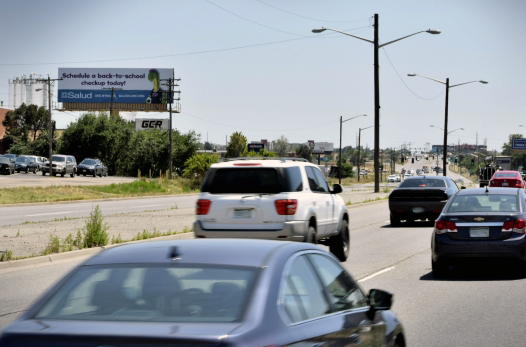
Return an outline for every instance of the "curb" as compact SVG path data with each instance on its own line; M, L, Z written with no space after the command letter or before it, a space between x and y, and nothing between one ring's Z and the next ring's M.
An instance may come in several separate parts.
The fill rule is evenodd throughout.
M351 209L363 207L384 203L387 203L388 201L387 199L386 199L375 201L363 203L358 203L348 206L346 206L347 209Z
M87 202L114 201L136 199L143 199L156 198L169 197L192 196L198 196L200 193L192 193L190 194L178 194L160 195L146 196L124 197L108 198L85 200L68 200L49 202L22 203L12 204L0 204L0 208L9 207L32 206L46 205L67 204L72 203L70 204Z
M0 274L8 272L22 270L36 266L51 265L60 261L66 261L70 259L85 257L113 247L125 244L143 242L168 240L189 239L195 237L193 232L182 233L143 240L126 242L121 244L117 244L101 247L97 247L66 252L53 254L18 260L4 262L0 262Z

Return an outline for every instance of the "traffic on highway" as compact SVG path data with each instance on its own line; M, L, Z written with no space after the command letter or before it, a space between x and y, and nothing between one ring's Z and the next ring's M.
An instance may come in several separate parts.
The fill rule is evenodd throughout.
M526 345L526 138L522 95L526 94L523 34L526 29L526 1L335 1L223 0L177 1L114 0L106 1L3 1L0 7L0 41L3 49L0 64L0 267L0 347L409 347L482 347Z

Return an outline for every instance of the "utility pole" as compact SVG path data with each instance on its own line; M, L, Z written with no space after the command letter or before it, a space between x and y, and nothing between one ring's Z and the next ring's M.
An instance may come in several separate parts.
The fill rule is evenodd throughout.
M174 100L173 95L175 93L181 93L181 91L174 91L172 87L179 86L176 82L180 81L182 79L175 79L172 72L172 78L167 79L163 80L169 82L166 84L162 84L169 87L169 91L167 101L169 105L169 145L170 149L169 154L169 179L172 179L173 172L173 151L172 128L172 104ZM177 101L181 99L178 97Z
M39 82L47 83L48 95L49 118L49 149L48 154L49 168L49 172L51 178L53 176L52 169L52 152L53 130L52 112L51 97L51 88L52 82L63 80L62 78L55 79L51 79L48 74L48 79L37 79L38 83Z
M342 160L342 122L342 116L340 116L340 136L339 161L339 166L338 170L339 174L339 184L341 184L341 176L342 166L341 168Z
M374 192L376 193L380 191L379 163L380 134L380 112L379 79L379 38L378 29L379 25L378 20L378 14L374 14L374 69L375 107L374 130L374 161L375 181Z
M110 119L112 116L113 109L114 95L115 95L114 92L116 90L122 90L122 88L116 88L113 87L109 88L102 88L106 90L111 90L110 108L110 112L109 117Z

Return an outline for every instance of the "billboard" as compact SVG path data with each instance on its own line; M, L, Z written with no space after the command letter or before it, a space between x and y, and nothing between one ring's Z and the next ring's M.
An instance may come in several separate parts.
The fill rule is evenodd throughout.
M136 131L145 130L158 129L169 130L169 119L158 119L146 118L148 119L141 118L137 118L135 119L136 125Z
M313 154L328 154L332 153L334 149L334 145L333 143L325 142L315 142L314 145L314 147L312 151Z
M513 138L512 141L512 151L515 152L526 152L526 139L522 138Z
M247 145L249 153L251 151L253 151L257 153L262 149L264 149L264 143L251 143L247 144Z
M151 104L166 104L169 99L167 86L163 86L161 80L173 77L173 69L127 68L59 68L58 76L63 79L58 81L58 102L69 103L108 103L111 101L112 87L115 88L113 102L118 103Z

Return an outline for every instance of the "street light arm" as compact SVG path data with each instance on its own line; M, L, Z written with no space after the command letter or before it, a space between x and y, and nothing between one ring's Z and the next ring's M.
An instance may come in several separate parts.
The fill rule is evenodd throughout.
M353 37L370 43L375 43L373 42L375 41L371 40L358 36L354 35L341 31L335 29L327 28L322 28L325 30L330 30L336 32Z
M370 127L362 128L359 129L360 131L368 129L374 126L368 126Z
M464 128L460 128L453 130L447 133L449 134L455 131L460 130L464 130Z
M342 123L353 119L359 117L364 116L368 116L365 114L361 115L360 115L352 117L348 119L342 121Z
M381 48L388 45L393 43L404 39L418 34L421 33L426 32L428 31L421 31L414 33L400 38L383 44L382 44L377 47Z
M452 88L458 86L472 83L479 82L484 83L485 81L484 82L480 81L469 81L471 82L467 82L454 85L449 86L449 88ZM487 83L486 81L485 85Z
M418 76L426 78L443 84L446 84L446 82L441 81L430 77L414 73L415 74L409 74L407 75L412 77L414 76Z

